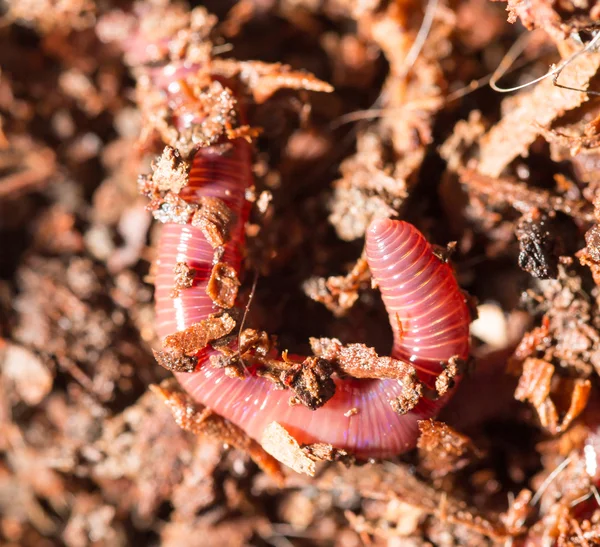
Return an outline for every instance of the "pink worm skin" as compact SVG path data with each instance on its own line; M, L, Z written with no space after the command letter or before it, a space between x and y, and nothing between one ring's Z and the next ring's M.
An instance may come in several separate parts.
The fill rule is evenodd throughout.
M398 397L404 389L400 380L336 380L336 394L322 407L314 412L302 405L289 406L290 391L277 389L272 382L255 376L241 380L228 378L222 370L210 367L206 361L214 349L206 347L200 354L196 372L176 374L180 384L198 401L239 426L260 442L266 426L275 421L282 425L301 443L325 442L361 457L390 457L414 447L418 434L417 421L435 415L448 397L435 401L422 400L411 412L401 416L392 411L389 401ZM431 385L441 368L439 364L457 355L466 360L469 352L469 311L449 265L438 259L422 234L409 223L389 220L376 220L368 229L366 244L368 262L387 309L394 334L392 357L409 361L415 366L421 379ZM189 225L166 224L159 243L156 290L157 332L164 337L203 319L217 310L206 293L206 286L212 265L213 250L198 229ZM243 247L243 233L247 210L243 191L252 181L249 144L241 140L232 141L232 152L225 156L215 147L202 148L196 153L184 198L191 202L199 195L222 198L239 217L222 259L239 272ZM197 270L194 286L184 290L176 299L170 296L174 278L173 269L177 262L185 262ZM344 415L354 408L357 412Z

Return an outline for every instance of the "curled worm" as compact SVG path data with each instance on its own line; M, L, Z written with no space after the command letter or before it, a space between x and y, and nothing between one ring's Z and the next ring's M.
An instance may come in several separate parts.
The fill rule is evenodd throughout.
M182 387L200 403L237 425L260 443L266 427L277 421L302 444L323 442L361 457L385 457L398 454L416 445L419 420L434 415L449 398L422 399L400 416L390 404L410 392L401 372L415 369L421 383L431 388L446 364L454 357L468 359L470 313L449 265L438 258L422 234L409 223L382 219L372 223L366 235L366 255L373 278L381 292L394 334L393 362L383 379L335 378L335 394L315 411L301 405L290 406L290 392L253 373L240 380L229 377L224 369L210 366L210 357L223 355L209 343L231 333L236 321L229 315L213 316L234 305L244 248L244 231L249 212L246 191L252 184L251 129L243 124L244 116L229 85L236 74L256 99L268 97L281 87L331 92L331 86L311 76L279 65L225 60L216 63L202 41L211 29L210 19L203 10L192 20L180 17L183 26L173 48L169 34L160 32L161 10L147 12L145 8L131 15L153 23L145 25L126 20L132 31L113 34L110 17L103 26L107 41L119 39L129 61L137 69L138 99L145 123L143 143L159 136L166 145L161 164L149 179L142 177L141 191L150 197L155 216L165 223L158 246L156 278L156 331L161 338L188 337L188 328L196 331L196 345L179 353L177 366L164 364L168 368L195 371L176 374ZM220 319L220 333L209 332ZM203 29L193 27L205 20Z
M386 457L401 453L414 446L418 435L417 421L434 415L445 401L445 397L436 401L422 400L414 409L403 415L395 413L389 402L401 396L404 388L400 380L376 380L336 379L336 394L322 407L314 412L302 405L289 406L290 391L278 389L271 381L252 375L242 380L229 378L223 370L209 366L207 360L215 351L208 344L198 355L199 363L194 372L177 374L180 383L195 399L242 428L252 437L260 441L267 426L274 421L280 423L301 443L325 442L361 457ZM442 368L441 364L456 356L466 360L469 350L469 311L449 265L439 259L422 234L406 221L376 220L369 227L366 240L366 253L373 277L381 292L394 333L393 357L412 363L423 383L432 384ZM207 318L216 309L206 290L215 252L200 229L189 224L166 224L159 243L156 288L157 332L163 338ZM188 203L206 196L221 198L237 216L221 260L240 272L244 224L247 214L243 192L252 183L250 149L246 142L239 139L231 142L226 152L219 146L200 148L194 157L188 186L181 193ZM171 294L174 267L183 261L196 270L193 286L185 289L174 299Z

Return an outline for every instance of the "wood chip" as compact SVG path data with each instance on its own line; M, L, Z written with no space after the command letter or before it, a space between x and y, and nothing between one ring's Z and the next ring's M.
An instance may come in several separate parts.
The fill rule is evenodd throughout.
M182 290L192 287L196 273L195 269L190 267L186 262L177 262L174 268L174 283L173 288L170 294L171 298L176 298Z
M333 363L344 373L356 378L367 378L404 380L416 377L416 370L409 363L386 356L380 357L374 348L367 347L366 345L357 343L345 345L339 340L334 338L310 338L311 348L315 355Z
M278 90L283 88L324 92L333 92L333 86L317 78L308 72L292 70L290 66L277 63L266 63L258 61L239 61L231 59L213 59L211 65L211 73L231 78L237 76L248 86L252 93L256 102L261 103L265 101Z
M190 167L190 163L182 159L178 151L174 148L170 146L165 146L161 155L155 161L152 166L152 180L157 190L165 192L170 191L179 194L184 187L188 185L188 175Z
M265 429L261 440L261 444L265 451L275 458L275 459L289 467L298 473L305 474L314 477L316 470L316 464L302 449L296 440L282 425L277 422L271 422Z
M229 240L231 227L235 221L235 216L229 207L220 198L201 196L199 203L200 207L194 214L191 221L192 225L200 228L204 236L213 248L221 247Z
M508 164L520 155L527 156L529 148L544 129L548 129L555 119L589 100L589 96L583 92L577 92L555 86L551 78L547 78L538 84L519 94L518 99L511 99L516 106L502 118L480 141L480 160L477 168L480 173L494 177L499 176ZM561 84L578 89L586 89L592 77L596 75L600 66L600 53L589 52L573 60L561 75Z
M553 386L553 379L555 370L553 365L541 359L527 358L523 364L523 371L514 395L517 400L530 402L535 408L538 414L541 424L553 434L564 431L571 423L586 407L591 389L591 383L588 379L578 378L574 379L566 378L557 378ZM559 422L559 416L564 408L563 420ZM554 394L554 401L550 396Z
M464 467L481 455L469 437L458 432L446 424L431 419L429 420L419 420L418 425L420 433L417 445L422 466L434 477L441 477Z
M192 400L190 396L183 391L174 380L166 380L160 386L151 384L150 389L164 401L171 411L178 425L183 429L197 435L205 435L216 438L225 443L244 451L270 476L282 487L285 478L280 466L275 459L268 454L256 441L251 438L240 428L206 407Z
M223 308L232 308L235 303L240 283L237 277L237 273L235 269L224 262L219 262L213 266L206 290L207 294L215 304Z
M158 364L167 370L174 372L193 372L193 371L198 363L198 359L192 356L182 355L179 353L171 351L153 351L154 356Z
M235 327L236 322L227 312L220 315L211 315L207 319L191 325L186 329L166 337L163 344L164 348L182 355L193 356L205 347L210 342L218 339L231 333Z
M301 363L294 364L288 369L282 372L280 377L283 384L294 392L295 396L306 406L312 410L316 410L325 404L335 393L335 384L331 376L333 372L333 366L329 361L316 357L308 357Z

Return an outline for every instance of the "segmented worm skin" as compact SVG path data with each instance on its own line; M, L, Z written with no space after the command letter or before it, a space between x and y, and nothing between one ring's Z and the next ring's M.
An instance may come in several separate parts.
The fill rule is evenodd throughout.
M157 332L162 337L184 329L218 310L205 292L212 268L214 251L199 228L186 224L166 223L163 228L159 242L157 258L157 271L155 287ZM221 261L230 265L239 272L241 263L244 221L248 213L248 203L245 199L244 191L252 182L250 145L244 139L238 139L225 145L218 145L200 148L194 157L188 184L179 195L191 204L201 196L220 198L236 214L237 220L231 230L231 238L225 247ZM174 266L179 262L184 262L196 270L193 286L180 292L177 298L170 297L174 282Z
M455 354L466 360L469 350L468 330L470 317L464 296L458 287L450 266L438 258L425 238L415 227L405 221L379 220L372 223L368 231L366 242L367 257L372 275L379 287L384 303L389 314L394 336L393 357L411 362L425 374L441 372L440 364Z
M387 457L401 453L413 447L418 435L417 421L434 415L446 400L422 401L410 412L401 416L392 411L389 401L401 395L403 387L399 380L336 380L336 394L316 412L301 405L289 406L290 391L277 389L273 383L255 376L240 380L227 377L223 371L203 364L213 350L207 347L200 357L200 364L195 372L177 374L179 382L194 398L241 427L251 436L260 441L266 426L275 421L281 424L301 443L325 442L363 457ZM440 364L457 355L466 360L469 349L469 312L449 266L435 256L431 247L420 232L409 223L380 219L370 225L366 239L367 259L389 314L394 334L393 357L410 361L415 365L422 380L430 384L440 370ZM161 338L183 329L216 311L205 291L207 279L212 265L213 251L198 228L187 225L166 224L159 245L159 260L156 284L157 331ZM239 271L245 218L244 189L251 183L250 150L244 141L233 141L230 155L223 155L217 147L200 149L194 160L186 199L193 201L194 196L207 195L222 198L238 216L232 239L227 243L223 260ZM177 262L186 262L198 271L193 288L184 290L176 299L170 296L173 280L173 268Z

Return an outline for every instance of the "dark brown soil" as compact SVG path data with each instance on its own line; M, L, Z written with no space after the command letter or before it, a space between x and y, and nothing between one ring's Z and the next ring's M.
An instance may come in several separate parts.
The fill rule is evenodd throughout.
M598 374L600 370L600 55L593 46L600 9L588 1L508 0L508 5L481 0L238 0L209 0L196 7L169 1L12 0L3 5L0 23L0 544L10 546L323 546L578 545L600 545ZM301 366L269 370L274 380L292 389L300 402L318 410L332 395L331 362L351 376L368 360L370 378L397 368L387 356L392 334L363 256L364 233L372 218L396 216L412 222L440 247L456 240L451 259L461 286L472 296L480 317L473 325L472 361L456 394L436 421L423 421L418 449L388 462L361 462L327 444L312 445L295 463L315 477L282 471L260 446L208 409L194 406L171 379L171 371L191 370L197 345L231 333L229 314L209 318L190 351L162 352L154 332L152 271L157 233L137 180L157 208L185 183L189 152L224 135L252 138L256 155L246 269L258 279L247 319L294 353L333 351L329 360L310 358ZM213 74L236 81L247 105L247 121L231 124L230 92L217 80L208 83L202 103L208 122L186 136L177 132L143 79L143 71L174 58L198 59L210 54ZM226 240L231 219L224 203L205 203L193 210L174 202L171 213L193 216L219 247ZM253 275L240 279L219 262L213 271L212 299L224 308L253 290ZM515 87L545 74L552 64L566 63L561 73L512 94L499 94L487 85L509 48L526 33L529 41L497 85ZM247 331L244 338L268 351L273 340L260 331ZM185 290L194 274L182 262L173 291Z

